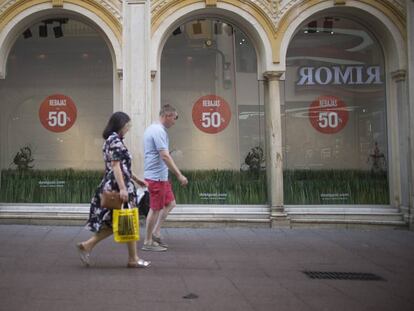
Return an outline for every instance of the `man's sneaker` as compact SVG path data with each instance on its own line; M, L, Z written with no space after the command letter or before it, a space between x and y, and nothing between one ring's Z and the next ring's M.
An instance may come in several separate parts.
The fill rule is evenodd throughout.
M152 243L148 244L144 244L141 249L145 251L150 251L159 252L166 251L167 249L167 248L160 245L157 242L153 241Z
M160 246L167 248L168 248L168 244L165 243L161 237L158 237L153 234L152 237L153 241L157 242Z

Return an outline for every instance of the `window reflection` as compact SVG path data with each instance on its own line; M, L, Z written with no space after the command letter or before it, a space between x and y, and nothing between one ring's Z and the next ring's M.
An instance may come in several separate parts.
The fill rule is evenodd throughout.
M191 21L178 27L173 31L164 48L161 61L161 96L162 104L169 103L178 108L180 119L170 131L170 146L178 165L192 181L188 188L181 191L180 187L176 187L178 203L238 204L257 204L266 202L265 161L264 156L260 156L260 150L264 150L264 118L262 98L263 88L257 80L257 59L253 45L247 36L236 26L223 20L206 18Z
M285 88L285 104L283 108L284 167L285 204L388 204L387 153L386 108L385 93L384 58L380 46L370 32L355 21L343 17L327 16L306 23L295 35L289 47L287 55L287 70Z
M0 105L2 113L0 117L0 161L1 175L0 202L63 203L85 203L90 201L91 195L102 176L102 127L113 110L113 66L108 47L99 32L82 22L64 17L45 19L24 29L17 39L10 52L7 63L7 77L0 81ZM25 154L30 154L33 161L24 169ZM46 106L46 110L41 109L44 102Z

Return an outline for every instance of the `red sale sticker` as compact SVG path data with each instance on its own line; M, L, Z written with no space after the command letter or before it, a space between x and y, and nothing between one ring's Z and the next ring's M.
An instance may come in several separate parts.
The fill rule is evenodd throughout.
M333 134L338 132L342 130L346 125L348 121L349 117L349 113L347 108L345 104L342 100L335 96L319 96L316 100L312 102L309 108L309 116L310 122L315 129L322 133L327 134Z
M54 132L63 132L67 130L72 127L76 120L77 114L77 110L75 105L73 101L70 97L60 94L54 94L47 97L42 103L39 110L39 118L42 125L48 130Z
M214 95L207 95L198 99L195 103L192 110L192 118L194 123L197 128L206 133L213 134L219 133L225 129L228 125L230 121L231 117L231 112L229 104L222 98L218 96Z

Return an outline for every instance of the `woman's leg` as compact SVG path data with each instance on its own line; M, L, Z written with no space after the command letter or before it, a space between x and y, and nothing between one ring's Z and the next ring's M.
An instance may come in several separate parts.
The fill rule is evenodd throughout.
M146 268L150 266L151 265L151 261L147 261L143 259L138 257L136 245L136 241L132 241L127 243L128 249L128 255L129 255L127 267L130 268Z
M132 241L127 243L128 251L128 263L133 263L137 262L139 258L137 252L136 241Z
M90 252L91 252L94 247L101 241L113 234L112 229L113 228L103 228L89 239L88 240L81 243L80 244L84 249L85 251Z

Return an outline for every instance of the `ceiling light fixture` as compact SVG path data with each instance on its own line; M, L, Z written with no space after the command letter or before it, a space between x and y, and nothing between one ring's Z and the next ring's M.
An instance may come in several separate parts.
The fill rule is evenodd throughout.
M32 37L32 33L30 29L31 28L27 28L23 33L23 37L26 39Z
M58 24L60 25L58 26L53 27L54 34L55 38L59 38L64 36L63 35L62 24Z
M46 23L44 24L39 26L39 37L47 37L47 25Z
M316 33L317 31L317 21L312 21L308 23L307 33Z

